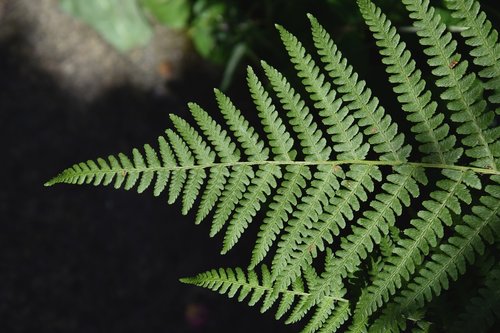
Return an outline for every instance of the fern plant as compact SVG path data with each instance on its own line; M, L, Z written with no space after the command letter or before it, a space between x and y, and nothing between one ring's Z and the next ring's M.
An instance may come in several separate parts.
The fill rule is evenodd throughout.
M446 4L466 29L462 33L474 66L457 52L457 44L428 0L403 0L416 29L432 73L423 74L396 29L378 7L369 0L357 0L360 12L374 38L401 109L388 113L342 54L330 36L314 17L309 16L316 55L310 54L294 35L279 25L277 29L302 85L296 90L285 76L266 62L262 62L264 84L252 68L248 68L248 85L262 128L256 131L227 96L216 89L215 95L224 123L218 123L199 105L191 103L189 107L194 122L171 114L172 127L159 137L157 147L146 144L142 150L133 149L130 157L122 153L77 164L67 169L45 185L60 183L106 185L143 192L152 186L155 197L168 191L168 203L180 201L183 215L196 209L195 224L209 218L211 225L210 237L224 232L222 254L230 251L239 241L251 223L260 223L250 262L242 263L243 267L214 269L180 281L214 290L254 305L261 300L261 312L275 307L276 318L286 317L286 323L304 321L304 332L334 332L341 328L351 332L425 331L434 325L439 329L439 320L425 313L429 306L465 274L477 257L489 252L495 262L484 285L471 301L472 306L463 305L464 317L479 320L485 330L499 318L498 278L500 222L500 129L496 123L500 92L500 47L497 34L475 0L447 0ZM393 118L411 125L411 134L402 132Z

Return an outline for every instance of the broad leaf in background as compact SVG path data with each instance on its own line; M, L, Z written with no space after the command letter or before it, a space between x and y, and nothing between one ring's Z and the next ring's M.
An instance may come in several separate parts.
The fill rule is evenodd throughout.
M155 17L158 22L170 28L179 29L185 28L190 17L191 11L191 2L188 0L141 0L140 2L146 11Z
M63 9L72 15L82 20L94 28L108 42L118 50L124 52L136 47L142 46L148 43L152 35L152 30L140 9L135 0L60 0L60 4Z

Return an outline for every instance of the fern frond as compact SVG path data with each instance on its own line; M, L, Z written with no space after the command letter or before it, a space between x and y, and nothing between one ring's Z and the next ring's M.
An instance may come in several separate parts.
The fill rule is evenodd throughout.
M269 155L269 149L265 145L253 128L249 124L247 120L242 116L240 111L236 108L229 98L223 94L223 93L216 89L215 94L220 110L230 128L231 132L236 136L241 145L244 149L249 161L263 161L268 159Z
M400 230L395 226L391 226L389 229L389 234L385 236L382 240L380 244L380 253L382 257L386 259L390 257L392 254L395 247L395 243L401 239L400 232Z
M423 160L432 163L455 164L464 151L460 148L454 148L456 140L455 136L449 134L449 126L443 122L444 115L440 113L436 114L437 104L432 98L431 92L425 89L426 84L419 69L416 69L416 62L412 59L410 51L406 50L406 45L383 12L369 0L358 0L358 5L367 25L373 33L374 38L377 39L377 44L381 49L382 61L387 67L387 71L390 75L389 81L394 84L394 91L398 96L398 100L402 105L403 110L409 113L407 119L416 124L410 129L416 134L415 139L420 142L419 150L426 155Z
M323 211L323 207L327 205L330 197L339 186L337 176L344 177L341 169L334 170L330 167L319 167L318 171L314 173L310 189L302 202L297 204L297 210L287 227L284 235L278 245L278 251L273 260L273 277L279 276L286 267L303 229L308 228L317 220ZM332 149L326 146L326 140L314 122L309 110L299 95L294 90L283 76L275 69L263 62L262 65L284 109L288 111L287 115L290 117L290 123L297 134L306 156L305 160L325 160L329 158ZM295 276L289 275L283 279L284 285L288 285L299 272L294 272ZM270 237L266 236L266 243L262 244L269 244ZM253 257L263 257L263 253ZM291 201L287 200L285 204L290 205ZM294 178L298 181L303 181L303 179ZM271 232L271 237L275 236ZM297 192L293 191L292 195Z
M254 172L250 166L239 166L232 169L234 171L230 173L230 177L218 203L214 216L210 232L210 236L216 235L223 227L227 222L230 216L243 196L243 194L250 183L250 179L254 179Z
M409 151L409 147L403 147L403 136L395 136L396 125L391 123L390 117L384 115L383 109L378 107L378 101L372 98L369 90L364 91L364 82L357 82L357 74L352 74L352 67L349 66L328 35L312 16L310 16L315 44L320 54L335 82L346 94L342 99L353 100L349 108L358 109L358 117L362 118L362 122L377 130L367 132L372 135L371 142L377 144L376 151L384 153L386 158L393 156L404 159ZM373 248L372 238L377 244L381 238L379 230L386 234L388 227L386 220L394 222L393 214L388 215L386 209L393 204L397 204L395 207L400 215L402 210L399 203L400 192L389 187L392 192L392 198L384 194L376 197L374 212L367 212L367 218L358 222L361 227L353 227L353 235L342 239L341 246L342 250L338 252L342 257L338 263L328 268L323 281L330 281L330 283L320 282L317 287L317 295L327 294L330 288L336 288L330 284L336 281L348 271L347 267L354 267L359 264L359 257L366 257L365 249L370 252ZM316 247L323 248L322 237L331 242L331 232L339 229L334 221L342 227L343 217L339 212L347 206L345 202L356 203L348 194L334 209L330 209L323 220L333 221L322 225L328 225L330 230L320 226L319 233L311 232L310 238L307 238L298 255L298 260L302 265L311 263ZM404 174L393 175L396 184L402 184L409 186L413 195L418 195L418 188L415 181ZM314 72L314 66L309 65L309 70L302 69L301 76L306 77L308 72ZM353 184L367 183L365 179L357 178ZM418 181L425 182L425 176L421 174ZM370 215L376 213L379 218L373 219ZM307 56L307 61L301 62L311 64L311 59ZM376 203L390 203L387 205L380 205ZM406 205L409 205L409 200L405 200ZM336 278L332 278L332 274L336 275ZM405 170L396 168L397 171ZM352 215L347 211L347 216ZM358 184L357 188L362 188ZM308 255L311 251L313 255Z
M205 170L201 169L193 169L188 172L187 179L184 188L184 192L182 198L182 213L185 215L192 207L196 198L197 198L199 192L203 181L206 176ZM166 134L170 140L174 151L179 161L180 166L188 167L195 165L195 160L190 150L182 139L176 133L171 130L167 130Z
M303 152L305 156L305 160L311 160L324 161L329 159L331 152L331 148L327 146L327 142L321 131L313 120L313 116L310 114L309 109L299 94L295 92L286 78L277 70L263 61L261 63L267 77L281 103L283 109L287 111L287 115L290 119L290 124L297 135Z
M227 183L227 180L230 174L227 167L219 167L210 169L210 177L207 183L207 186L203 194L195 219L195 224L199 224L202 220L206 218L217 202L221 196ZM212 230L216 229L215 226Z
M310 168L302 166L289 166L286 169L282 185L278 190L273 202L270 205L257 237L256 244L252 252L252 258L250 264L250 270L263 260L280 231L283 229L285 223L293 209L297 205L298 199L303 195L303 190L307 184L306 182L311 179Z
M297 249L292 253L290 261L286 269L287 274L293 274L301 268L311 264L317 253L325 250L325 242L330 245L333 241L334 236L338 236L340 232L346 225L346 219L351 221L354 217L353 211L359 210L360 206L359 200L363 201L367 201L367 195L365 189L370 192L374 189L374 180L381 181L381 174L378 168L366 167L361 167L354 165L350 169L346 174L347 180L342 180L342 187L336 193L325 210L320 216L317 222L313 224L311 228L304 231L302 243L297 244Z
M186 121L180 117L171 113L170 118L173 124L177 131L189 148L194 154L196 157L198 164L210 164L214 163L216 155L212 150L206 143L197 131Z
M446 0L445 3L449 9L453 11L452 16L456 18L460 19L460 24L468 28L460 33L465 39L466 43L474 49L470 53L475 64L483 68L479 73L480 77L486 80L484 88L493 92L489 99L490 103L500 104L500 45L498 42L498 33L492 26L491 22L487 19L486 14L482 11L478 1L470 0ZM500 111L498 107L496 111L498 115Z
M410 252L403 255L408 261L397 269L392 269L405 261L404 259L397 263L392 262L393 266L389 268L389 273L383 272L380 276L379 281L375 280L373 284L361 298L358 304L357 313L363 313L359 316L369 315L382 304L383 300L387 300L389 293L393 294L396 288L401 286L401 274L407 281L409 278L409 274L413 272L415 265L418 265L423 259L419 253L420 250L425 255L428 251L427 241L433 247L436 243L436 238L442 237L442 227L438 224L432 228L437 228L433 232L430 221L423 222L430 219L431 215L419 213L420 217L426 217L420 222L421 226L416 225L414 220L412 223L417 229L421 228L420 232L416 233L411 230L406 231L412 240L408 241L406 245L402 242L405 252ZM391 33L392 35L392 40L397 42L399 38L394 39L395 34L395 30L391 31L389 23L385 22L378 27L378 34L385 30L387 35L380 37L384 42L385 45L391 41ZM366 16L374 16L380 18L380 12L377 12L374 6L367 2L359 2ZM393 51L398 51L399 46L399 57L404 59L404 45L394 46ZM445 217L442 222L448 225L451 223L445 208L442 215ZM423 205L435 213L437 207L435 203L431 205L427 202ZM456 212L459 207L457 198L455 198L451 208ZM397 248L395 251L397 255L395 258L401 258L401 254ZM461 195L467 195L467 191L464 187ZM433 9L431 8L427 14L432 17ZM446 45L447 38L442 38L441 42ZM436 56L437 51L427 51L430 53ZM453 43L447 46L450 49L454 49ZM423 243L415 242L418 239L425 240ZM439 20L434 17L434 25ZM428 2L425 2L424 8L428 7ZM427 224L427 228L422 228L425 222ZM426 33L433 34L429 29ZM439 200L442 203L443 194ZM372 26L377 23L372 21ZM397 72L405 68L401 67ZM429 43L427 40L422 44ZM371 25L369 19L367 24ZM434 57L430 62L435 61ZM410 10L415 9L410 6ZM436 191L432 195L436 196ZM371 15L369 11L371 6ZM415 67L411 65L410 69ZM429 229L425 232L422 232L426 229ZM423 246L422 250L418 248ZM438 215L434 213L434 217ZM413 246L413 250L407 250L412 248Z
M235 209L236 205L243 195L246 188L255 174L250 166L236 166L230 176L226 186L220 194L221 198L218 202L211 229L210 236L217 234L227 222L232 211ZM200 128L215 148L221 161L232 163L239 161L239 151L236 146L228 136L225 130L210 117L207 112L197 105L192 102L189 106L193 116ZM227 171L223 169L220 172L224 175Z
M243 232L247 227L261 207L261 203L265 202L267 198L271 193L272 189L276 188L277 184L276 180L282 177L281 167L275 165L265 165L257 171L248 189L241 200L239 205L235 212L234 217L229 221L229 225L224 240L224 244L222 253L225 253L231 249L236 243Z
M451 120L461 124L456 131L463 136L462 143L469 148L465 150L466 155L473 159L472 165L491 168L497 171L500 155L500 131L488 129L494 118L494 112L485 110L486 102L481 99L483 89L473 72L466 74L468 67L468 62L461 59L461 55L455 52L457 43L446 30L446 26L440 21L440 17L435 13L435 9L429 5L429 0L403 0L417 29L417 33L420 37L420 43L425 47L424 52L430 57L428 63L433 68L432 73L439 78L436 82L437 86L446 89L440 96L443 100L448 101L447 106L449 110L454 112L451 116ZM458 62L456 66L449 65Z
M272 148L272 152L276 155L276 160L283 160L290 161L296 158L296 151L292 149L294 141L292 137L288 132L274 105L269 95L264 89L262 84L251 67L247 67L247 81L249 88L252 97L265 131L267 135L269 143Z
M464 224L458 224L455 228L454 235L444 244L440 246L441 253L437 253L433 255L430 261L426 261L425 265L419 270L418 277L411 283L407 286L408 291L403 291L401 298L395 300L401 305L403 309L416 310L411 308L413 306L422 307L424 300L430 301L432 291L437 295L441 293L441 288L448 289L448 276L453 280L457 280L460 273L464 274L466 267L466 263L471 264L475 262L475 252L480 255L484 254L485 243L493 244L496 232L496 237L500 237L500 185L488 185L484 190L490 196L483 196L479 199L483 206L474 206L472 209L473 214L464 216Z
M424 202L424 206L434 213L430 215L424 212L420 212L419 216L423 219L411 221L416 230L410 229L404 232L412 239L401 242L403 249L402 253L398 247L395 251L396 255L388 267L374 282L372 286L368 288L368 292L364 293L360 299L355 316L362 318L369 315L379 307L388 298L389 294L394 294L396 289L402 285L401 277L408 280L416 265L420 264L423 259L420 250L424 255L428 253L429 246L436 246L437 240L443 236L442 227L440 223L433 226L433 217L436 222L441 222L450 225L451 221L448 215L448 208L452 209L456 213L460 211L457 197L452 200L454 203L443 205L444 193L437 195L439 193L435 192L431 194L438 202ZM432 8L427 12L428 1L422 7L426 9L418 8L433 18L433 10ZM360 2L362 8L365 12L365 17L370 8L370 4L366 2ZM436 218L440 214L436 214L439 205L439 201L443 207L442 217ZM468 197L468 192L464 186L461 192L461 199ZM437 51L432 50L427 52L436 56L429 63L437 61ZM391 35L383 36L384 44L391 40ZM442 47L448 43L447 37L441 39ZM390 30L389 23L385 22L385 29L389 34ZM374 6L371 6L371 15L377 14ZM403 46L399 45L401 57L405 57L403 53ZM454 50L454 44L452 43L447 47ZM435 16L433 24L437 24L438 20ZM433 34L431 30L427 30L427 34ZM413 7L409 6L411 10L419 7L417 6ZM384 26L378 28L384 31ZM454 173L447 173L448 177ZM429 42L424 40L423 45ZM415 14L414 19L419 15ZM392 32L394 37L395 31ZM393 50L397 50L396 46ZM441 26L439 28L443 30Z
M475 175L462 172L451 171L447 173L451 179L444 179L437 182L436 186L442 190L431 192L432 200L424 201L423 205L426 209L418 212L419 218L411 221L413 227L404 231L407 238L402 238L394 251L394 255L388 261L389 263L368 288L368 292L362 295L357 305L356 312L361 316L369 316L374 312L392 295L402 286L403 280L408 282L416 267L421 264L430 247L435 247L443 235L443 224L448 226L452 224L450 211L459 215L461 211L459 200L470 204L471 198L466 186L478 187L478 180Z
M254 250L252 252L252 258L249 269L253 269L257 264L263 260L271 245L275 240L277 234L281 231L289 213L297 203L297 198L301 196L302 190L306 185L306 180L310 180L311 176L309 168L301 166L288 166L284 175L284 179L282 185L278 188L277 193L273 201L270 205L259 232ZM296 152L292 149L293 145L293 139L287 130L279 116L268 94L264 89L261 83L251 68L247 68L247 79L252 96L260 117L264 126L264 130L267 134L273 152L278 160L290 161L295 158Z
M412 329L412 333L427 333L431 332L432 324L428 322L417 321L416 326Z
M348 333L365 333L367 332L366 328L368 319L366 318L368 317L357 316L356 312L353 317L352 323L349 326L347 330Z
M269 310L273 304L280 300L276 316L277 318L281 318L284 314L294 310L293 303L311 297L307 290L308 287L301 278L297 279L293 284L292 289L276 289L267 266L262 264L260 278L256 271L250 270L245 273L241 268L232 269L228 268L214 269L189 278L181 278L181 282L203 287L224 294L231 298L237 296L238 301L241 302L247 299L250 306L256 305L259 301L263 302L261 312ZM336 323L344 319L349 308L344 305L349 303L343 298L336 296L329 297L325 297L324 302L318 309L314 316L315 318L304 332L316 332L323 326L323 322L327 321L337 305L341 308L332 314L336 316ZM294 317L301 319L307 313L295 313ZM305 275L314 274L313 269L309 268ZM331 325L335 325L335 321L331 320ZM275 298L274 295L280 295Z
M349 303L345 302L341 302L338 306L333 309L333 312L327 320L319 332L320 333L325 333L336 332L341 326L345 322L346 322L350 315Z
M386 193L379 193L370 204L373 209L363 212L363 216L358 222L358 226L353 226L351 234L341 239L340 248L335 254L334 259L326 265L325 271L318 282L313 288L313 295L318 299L336 289L339 282L347 273L355 270L360 264L362 259L366 258L368 253L372 252L374 243L378 244L383 234L387 234L390 226L395 224L395 217L401 214L403 205L409 206L411 197L419 196L419 189L415 179L424 179L425 175L415 176L423 171L417 168L405 167L396 167L397 172L392 174L387 177L388 182L382 185L382 187Z
M151 175L151 170L157 174L157 179L154 186L154 195L158 196L166 187L171 169L176 166L176 160L170 147L163 137L158 137L161 157L163 161L162 165L155 151L149 145L145 145L146 157L147 166L144 162L144 159L142 155L137 149L133 150L134 160L135 165L131 162L129 158L123 154L119 154L117 158L111 154L107 159L97 158L97 163L91 160L73 165L46 183L45 185L48 186L58 183L79 184L87 183L88 184L92 183L96 186L101 185L109 185L113 183L114 188L118 189L124 186L124 182L128 184L127 189L131 189L136 182L140 173L144 172L143 179L138 187L138 191L142 192L148 188L152 182ZM174 176L179 172L173 171ZM170 187L174 187L173 183ZM176 189L180 186L175 186Z
M158 139L158 143L161 157L163 164L167 169L166 171L158 168L157 175L157 180L154 191L155 196L160 195L162 191L166 188L168 181L169 173L168 169L172 168L176 165L176 161L170 146L166 141L164 137L160 136ZM169 196L169 203L173 202L171 198L172 198L172 192L176 191L175 189L179 188L179 192L182 185L181 181L184 176L182 170L173 170L171 179L170 183Z
M358 3L368 25L374 33L374 37L379 40L377 44L383 48L382 54L384 57L384 62L389 65L388 71L391 75L390 80L400 84L395 89L395 93L402 93L399 99L403 106L407 105L410 112L419 112L418 117L409 118L410 120L424 122L421 124L413 127L412 130L425 129L427 133L423 135L417 135L416 139L425 143L430 142L434 147L430 150L423 147L423 152L438 154L438 161L445 161L445 156L451 158L446 158L448 164L456 162L462 151L457 151L451 152L451 157L448 152L453 146L455 141L453 137L447 137L448 131L447 125L443 125L434 132L434 128L442 122L443 116L430 118L435 112L436 104L427 104L430 99L430 92L426 92L426 97L419 96L423 89L425 84L420 78L421 75L419 71L413 72L415 69L415 64L413 60L408 63L411 58L409 51L405 50L405 43L399 43L400 38L397 34L395 28L391 27L390 23L377 7L374 6L370 1L360 0ZM438 141L444 138L446 141L444 145ZM390 320L382 320L382 322L390 323ZM429 126L434 121L433 128ZM427 281L428 277L421 279Z
M280 167L275 165L266 165L258 169L254 177L251 181L249 188L245 191L233 216L229 221L229 225L225 235L222 252L223 254L230 250L237 242L243 232L248 226L260 208L261 203L265 201L271 190L277 186L276 180L282 176ZM245 151L249 161L264 161L269 159L269 150L255 131L236 108L227 96L226 96L216 89L215 93L221 112L229 125L231 130L235 135Z
M329 203L330 198L334 196L335 192L340 186L338 178L344 176L342 169L329 166L318 166L318 170L314 175L308 189L306 189L306 194L302 200L297 206L285 230L285 233L279 242L277 251L273 259L272 268L274 278L279 278L277 283L279 288L286 288L300 272L300 266L294 271L289 271L290 268L289 263L296 247L301 241L302 233L307 229L311 229L313 224L317 222L324 209Z
M280 26L277 26L285 46L298 72L298 76L302 78L308 92L325 124L329 128L328 133L332 134L333 150L338 153L338 159L363 159L368 151L368 143L363 144L363 136L353 118L348 112L347 108L341 108L342 101L336 97L336 93L325 80L324 76L319 73L319 69L296 37ZM299 273L301 267L311 263L316 251L316 246L323 248L322 239L331 239L331 229L338 230L337 224L345 226L342 215L339 220L325 218L329 211L337 210L352 218L348 201L355 207L357 201L353 200L349 201L352 197L356 198L355 193L362 197L367 197L362 186L347 186L347 190L341 190L331 194L323 204L324 211L320 215L313 218L313 224L302 223L298 229L293 229L296 235L310 234L311 240L302 245L297 242L292 246L288 246L289 242L286 238L287 247L279 246L279 253L275 258L275 262L288 261L285 270L281 273L277 270L279 283L289 284ZM369 186L372 176L378 176L377 169L364 166L350 168L352 170L346 174L351 177L352 181L360 184L364 182ZM321 223L318 232L314 232L319 216L329 222ZM283 256L288 259L281 259ZM281 252L281 248L286 250Z
M237 162L240 157L240 152L225 130L214 120L209 116L207 112L198 105L194 103L189 103L188 106L191 113L194 119L204 134L215 149L219 158L224 162Z
M372 95L371 90L366 87L366 82L358 80L358 75L348 63L333 41L330 36L312 15L308 15L311 24L314 43L321 58L321 60L325 65L325 69L338 87L338 91L343 94L342 100L349 102L347 106L350 110L354 111L354 117L360 119L358 123L360 127L367 127L363 134L370 136L369 143L374 147L374 151L381 154L381 160L394 160L403 161L407 159L411 149L410 145L404 145L404 134L398 133L397 126L379 103L378 99Z
M310 98L315 102L314 106L319 112L332 137L334 151L338 152L337 159L363 159L366 155L369 149L369 145L363 142L363 137L354 121L353 117L349 115L347 109L341 109L342 101L336 97L336 92L331 87L319 70L311 56L307 53L302 45L295 36L282 27L278 25L277 28L290 57L306 89L309 93Z
M175 115L169 115L172 122L180 135L194 153L199 164L213 164L215 160L215 153L207 145L203 139L194 128L193 128L183 119ZM197 211L195 223L198 224L207 216L221 194L229 174L227 168L212 168L210 171L209 179L207 183L207 187L204 192L202 198L198 211Z
M128 190L135 187L140 194L152 187L155 197L168 191L168 203L181 200L183 215L196 208L195 224L210 216L210 236L223 232L222 254L238 244L251 223L260 223L248 270L238 268L212 270L181 281L211 289L254 305L261 301L261 312L275 308L276 318L285 318L286 323L304 322L304 332L333 332L343 328L350 332L380 332L405 330L426 331L430 326L427 304L467 271L469 265L485 252L494 258L500 237L500 170L500 127L495 127L494 112L488 110L481 83L456 51L456 44L427 0L403 0L415 24L444 103L441 111L409 50L387 18L370 0L357 0L362 15L375 39L400 106L411 125L412 135L405 136L398 123L401 117L389 114L343 56L330 36L314 17L309 16L317 61L294 35L279 25L277 29L300 82L294 88L284 75L265 62L261 63L268 85L262 83L251 67L247 68L247 82L260 123L254 128L228 96L215 89L215 97L223 120L218 124L210 114L194 103L188 104L194 123L174 115L170 117L173 126L153 145L112 156L73 165L46 184L64 183L110 185ZM448 5L469 29L462 33L473 50L472 54L493 105L498 97L498 49L497 34L473 0L447 0ZM314 269L324 257L324 270L319 273ZM492 266L492 260L477 266L484 270ZM486 294L480 293L486 303L496 305ZM493 318L493 312L487 312L485 323ZM421 153L412 155L413 144ZM490 293L494 278L485 288ZM263 260L271 263L268 269Z
M476 254L484 255L485 243L492 244L496 238L500 237L500 185L487 185L485 189L486 195L480 198L481 206L474 206L472 210L473 214L464 215L464 223L456 225L454 229L454 236L450 237L447 242L439 246L440 251L432 255L431 259L425 262L412 280L405 288L384 311L384 315L379 318L380 323L389 323L393 325L397 323L404 329L404 316L419 309L433 298L433 295L439 296L443 289L448 289L450 279L455 281L465 273L467 264L473 264L476 259ZM493 176L493 180L499 183L500 178Z

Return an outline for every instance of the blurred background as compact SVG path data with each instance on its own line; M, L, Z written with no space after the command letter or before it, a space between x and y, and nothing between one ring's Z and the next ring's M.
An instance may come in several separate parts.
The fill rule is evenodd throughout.
M214 113L212 89L218 87L226 91L241 108L252 114L246 89L244 71L247 65L258 66L259 59L264 59L288 74L291 70L273 23L284 25L307 45L311 44L306 13L313 13L331 33L346 56L379 97L387 96L390 90L375 48L352 0L283 1L170 0L0 0L0 134L3 144L0 172L3 179L0 196L0 330L5 332L231 332L239 324L238 332L290 332L299 330L275 321L272 314L260 315L258 310L216 294L178 282L178 278L218 267L234 267L248 263L252 238L247 236L228 256L218 256L222 238L208 238L208 222L194 227L191 216L181 217L178 207L167 206L165 198L103 188L64 186L43 188L44 182L72 163L122 151L153 141L169 126L168 113L187 115L186 102L195 101ZM399 0L378 2L403 33L408 20ZM494 0L481 2L493 22L498 25L499 11ZM448 24L455 24L440 1L433 1ZM415 42L415 35L410 32L404 34L410 44ZM386 106L396 105L393 97L387 97Z

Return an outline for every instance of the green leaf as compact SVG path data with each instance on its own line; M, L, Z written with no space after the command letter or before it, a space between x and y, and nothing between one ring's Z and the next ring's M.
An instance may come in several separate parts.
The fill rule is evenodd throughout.
M160 23L170 28L179 29L186 27L191 13L190 4L190 0L140 0L141 3L145 10L153 15L158 21Z
M152 37L152 30L145 18L138 5L136 0L60 0L60 5L65 11L87 23L99 33L108 42L118 50L124 52L134 48L146 45Z

